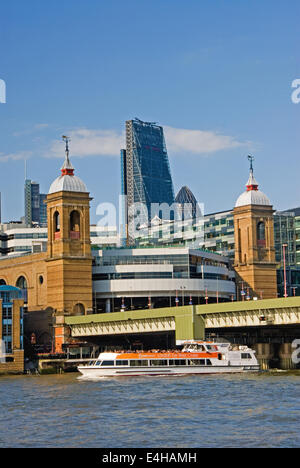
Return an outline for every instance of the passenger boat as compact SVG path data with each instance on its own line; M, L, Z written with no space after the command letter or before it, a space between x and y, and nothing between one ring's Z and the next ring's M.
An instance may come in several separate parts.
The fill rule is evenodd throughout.
M87 365L82 365L78 366L78 370L84 378L115 377L149 375L147 376L164 375L201 374L225 374L259 371L259 365L255 355L255 351L245 346L233 346L228 343L215 343L207 341L188 341L183 343L183 348L179 351L175 350L163 351L159 350L145 351L136 351L104 352L100 354L97 360L93 360Z

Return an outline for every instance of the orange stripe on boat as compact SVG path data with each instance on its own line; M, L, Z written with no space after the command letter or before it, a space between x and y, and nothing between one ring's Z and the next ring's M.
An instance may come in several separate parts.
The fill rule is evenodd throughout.
M125 353L117 355L116 359L119 360L136 359L134 360L151 359L193 359L214 358L218 358L220 353L209 353L205 352L195 353L188 352L186 353Z

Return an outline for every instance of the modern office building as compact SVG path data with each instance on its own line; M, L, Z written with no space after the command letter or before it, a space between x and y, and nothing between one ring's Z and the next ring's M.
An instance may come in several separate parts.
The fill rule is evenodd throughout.
M29 227L21 223L10 223L6 224L0 224L0 257L11 256L15 256L34 253L45 252L47 251L48 232L47 228L35 227L36 228ZM115 226L109 226L105 227L93 225L90 228L91 248L94 250L98 250L107 247L117 247L119 244L119 235Z
M187 186L183 186L179 191L174 201L178 204L177 208L179 212L179 219L196 219L202 215L200 207L194 195L191 191Z
M164 137L163 128L154 123L144 122L138 119L126 121L126 150L121 151L122 194L127 197L127 202L125 208L125 220L127 227L127 235L130 244L134 244L135 232L135 218L138 214L138 223L143 224L150 221L156 214L164 219L172 219L173 213L168 209L174 202L174 193L167 151ZM166 211L161 213L161 204L165 204Z
M47 226L47 211L45 203L46 199L46 194L41 194L39 184L28 179L25 180L24 195L24 210L25 224L29 225L36 224L40 226Z
M93 253L93 292L94 308L96 312L108 312L132 309L141 309L205 303L207 297L207 302L228 301L235 299L235 273L228 258L220 255L199 250L194 250L187 247L157 247L159 248L106 249Z
M0 285L0 373L16 373L23 372L24 368L24 357L23 334L23 310L24 302L21 290L15 287L4 285Z

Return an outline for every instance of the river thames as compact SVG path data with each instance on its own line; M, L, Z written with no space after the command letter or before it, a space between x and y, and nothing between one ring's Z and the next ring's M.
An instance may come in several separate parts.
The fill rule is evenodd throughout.
M1 410L0 433L0 447L34 447L159 448L244 447L300 447L299 423L300 417L300 375L281 372L269 374L225 376L145 377L86 381L78 380L78 374L37 376L0 377L0 400Z

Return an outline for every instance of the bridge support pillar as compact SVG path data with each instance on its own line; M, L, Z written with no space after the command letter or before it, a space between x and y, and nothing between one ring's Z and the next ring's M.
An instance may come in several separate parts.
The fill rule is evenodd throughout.
M254 348L256 352L256 356L261 368L261 370L268 370L270 367L270 362L274 355L274 350L272 344L266 343L258 343L254 345Z
M196 306L185 306L177 309L181 312L175 315L175 326L176 342L181 342L187 340L203 340L205 337L205 321L202 316L196 314Z
M292 343L283 343L280 347L279 351L279 355L280 369L288 370L289 369L294 369L298 367L296 363L294 363L292 359L292 355L294 351L294 348L292 348Z

